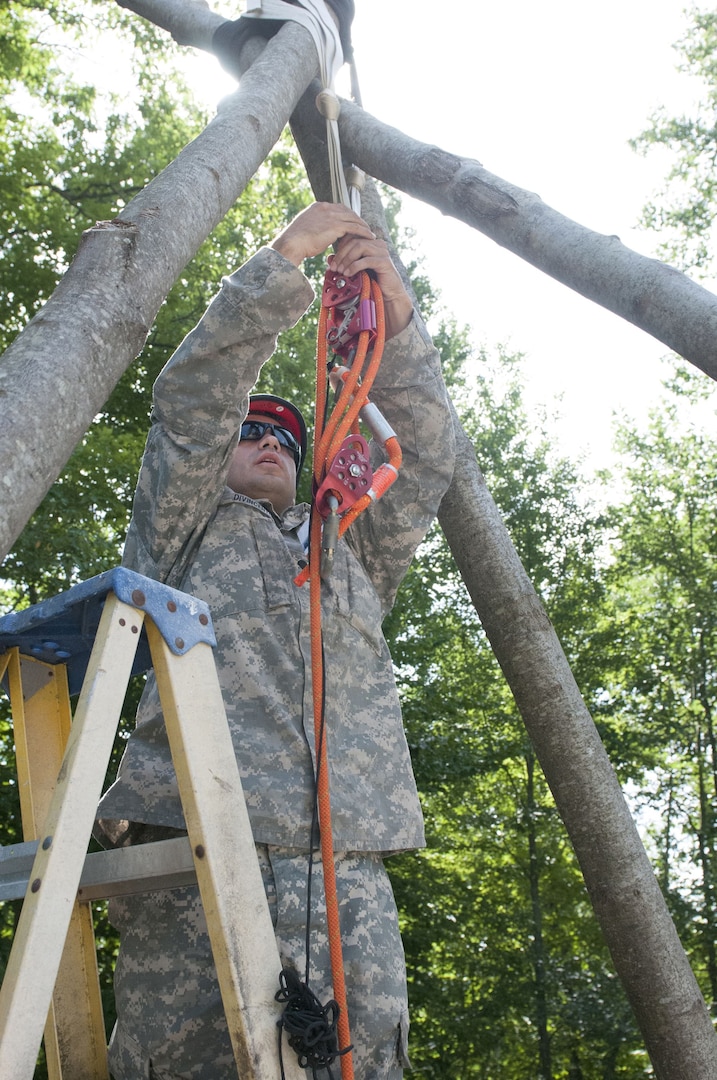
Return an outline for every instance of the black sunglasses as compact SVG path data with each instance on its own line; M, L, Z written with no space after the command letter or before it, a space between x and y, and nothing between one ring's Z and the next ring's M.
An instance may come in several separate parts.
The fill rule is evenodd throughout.
M274 435L280 445L286 448L293 456L297 470L301 459L301 447L293 433L287 429L265 421L247 420L242 425L240 431L240 440L256 441L263 438L267 431Z

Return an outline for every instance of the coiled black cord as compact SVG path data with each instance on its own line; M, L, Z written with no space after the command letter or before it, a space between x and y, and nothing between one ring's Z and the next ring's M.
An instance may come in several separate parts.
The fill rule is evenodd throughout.
M284 1080L283 1059L281 1053L281 1030L286 1032L289 1045L297 1053L300 1067L311 1068L313 1080L318 1080L317 1069L327 1070L327 1080L334 1080L334 1075L330 1067L336 1059L349 1052L353 1048L338 1049L337 1023L340 1009L338 1003L332 998L324 1006L293 969L283 968L279 977L280 989L275 996L276 1000L286 1004L281 1018L278 1022L281 1074Z

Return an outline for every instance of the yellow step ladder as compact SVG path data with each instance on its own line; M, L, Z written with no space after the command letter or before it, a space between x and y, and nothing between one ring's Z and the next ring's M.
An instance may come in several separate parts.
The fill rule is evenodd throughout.
M282 1075L277 1024L282 1007L274 1001L281 966L213 658L214 635L208 608L199 600L119 567L76 586L57 597L0 619L0 675L9 689L13 717L24 843L0 850L0 900L25 895L0 996L0 1080L31 1080L44 1031L49 1080L106 1080L109 1076L90 901L98 897L198 882L205 913L240 1080L278 1080ZM154 667L189 837L86 855L129 678L150 666ZM283 1073L287 1080L305 1080L294 1053L284 1054ZM72 719L69 698L79 690L79 698Z

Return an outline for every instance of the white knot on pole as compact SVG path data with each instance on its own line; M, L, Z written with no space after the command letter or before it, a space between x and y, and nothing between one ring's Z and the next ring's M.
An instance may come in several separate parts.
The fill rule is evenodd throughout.
M316 105L318 110L322 116L331 121L338 121L340 115L341 107L339 99L335 93L330 89L322 89L316 97Z
M346 169L346 178L347 182L350 186L354 187L359 191L363 191L365 186L366 175L364 171L355 165L352 165Z
M365 172L353 164L347 168L345 172L346 181L348 188L351 208L360 216L361 210L361 194L364 190L366 178Z

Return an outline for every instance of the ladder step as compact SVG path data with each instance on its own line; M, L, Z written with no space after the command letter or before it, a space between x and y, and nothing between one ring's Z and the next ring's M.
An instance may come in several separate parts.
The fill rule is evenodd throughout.
M178 837L135 846L91 853L86 858L77 895L79 900L88 901L141 892L178 887L197 883L189 837ZM27 889L39 841L29 841L0 848L0 902L23 898Z

